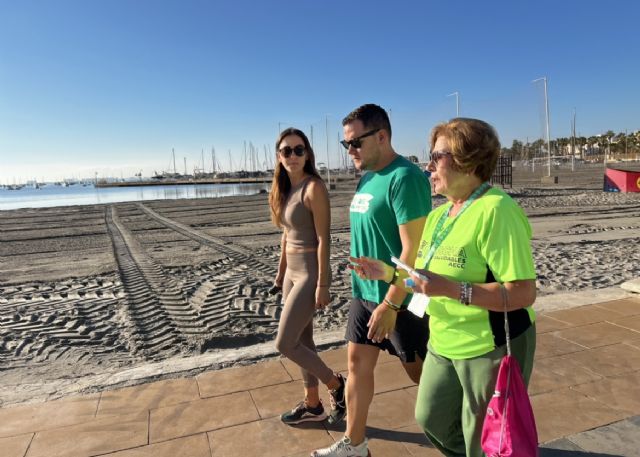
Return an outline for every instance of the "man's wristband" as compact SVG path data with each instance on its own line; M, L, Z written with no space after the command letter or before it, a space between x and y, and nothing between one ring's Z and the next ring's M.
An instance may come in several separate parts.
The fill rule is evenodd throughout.
M398 280L400 273L396 266L394 269L391 279L387 284L393 285Z
M397 267L394 266L394 268L390 281L387 282L387 284L393 284L395 280L397 277Z

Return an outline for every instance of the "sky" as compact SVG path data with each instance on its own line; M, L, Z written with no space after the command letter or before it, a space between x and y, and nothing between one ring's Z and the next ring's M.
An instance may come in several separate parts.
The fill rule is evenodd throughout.
M640 129L640 26L640 3L636 1L546 0L532 1L351 1L273 0L269 1L131 0L0 0L0 185L35 179L49 181L69 178L145 175L173 170L173 149L178 173L203 165L210 172L214 147L218 170L243 169L245 144L257 148L261 168L273 160L275 140L280 128L295 126L312 135L317 161L337 166L345 160L339 145L342 118L362 103L377 103L391 114L393 147L401 154L424 156L431 127L456 116L455 92L459 92L460 116L480 118L495 126L505 147L515 139L532 141L545 136L544 84L532 80L547 77L551 137L569 137L574 109L577 132L584 136Z

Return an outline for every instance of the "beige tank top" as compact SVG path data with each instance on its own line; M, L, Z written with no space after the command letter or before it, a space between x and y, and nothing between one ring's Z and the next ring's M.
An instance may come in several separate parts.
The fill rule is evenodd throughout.
M312 177L308 177L290 189L289 196L285 202L285 206L283 214L283 225L287 231L287 236L286 241L287 245L296 248L318 247L317 235L315 229L312 212L305 206L303 201L306 188Z

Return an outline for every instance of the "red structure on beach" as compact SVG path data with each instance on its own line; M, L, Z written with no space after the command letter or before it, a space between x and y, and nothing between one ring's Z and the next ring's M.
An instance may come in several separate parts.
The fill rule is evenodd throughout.
M640 171L636 171L620 170L607 167L604 178L604 191L611 192L640 192Z

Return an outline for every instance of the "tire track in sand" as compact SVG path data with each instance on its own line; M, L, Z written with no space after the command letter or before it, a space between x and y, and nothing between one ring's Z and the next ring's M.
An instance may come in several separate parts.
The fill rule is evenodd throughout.
M57 298L27 300L23 297L16 299L9 299L3 307L4 312L0 316L0 365L9 366L10 363L31 361L37 364L66 359L69 363L80 363L90 358L94 360L105 355L112 359L127 360L129 356L117 329L111 322L118 300L112 298L76 299L64 299L59 294Z
M136 204L142 211L155 220L169 228L197 242L210 247L224 254L233 259L235 264L246 264L253 272L258 271L269 277L275 276L276 270L271 264L264 262L255 257L255 253L249 249L210 235L198 231L188 226L163 216L141 203Z
M241 322L248 322L258 326L257 332L273 332L277 327L282 307L281 302L281 295L269 296L264 293L270 286L276 271L272 262L267 262L256 256L255 252L246 248L196 230L188 226L163 216L141 203L137 203L138 207L151 218L169 228L201 244L212 248L226 255L224 262L227 267L217 272L210 278L199 286L190 299L190 304L199 312L203 322L211 331L212 338L225 333L230 329L237 330Z
M106 225L113 244L114 254L123 285L127 294L129 318L134 327L133 344L138 350L151 357L176 353L198 347L207 334L207 329L203 326L198 312L187 302L171 279L166 277L158 266L147 254L119 219L115 208L111 205L106 212Z

